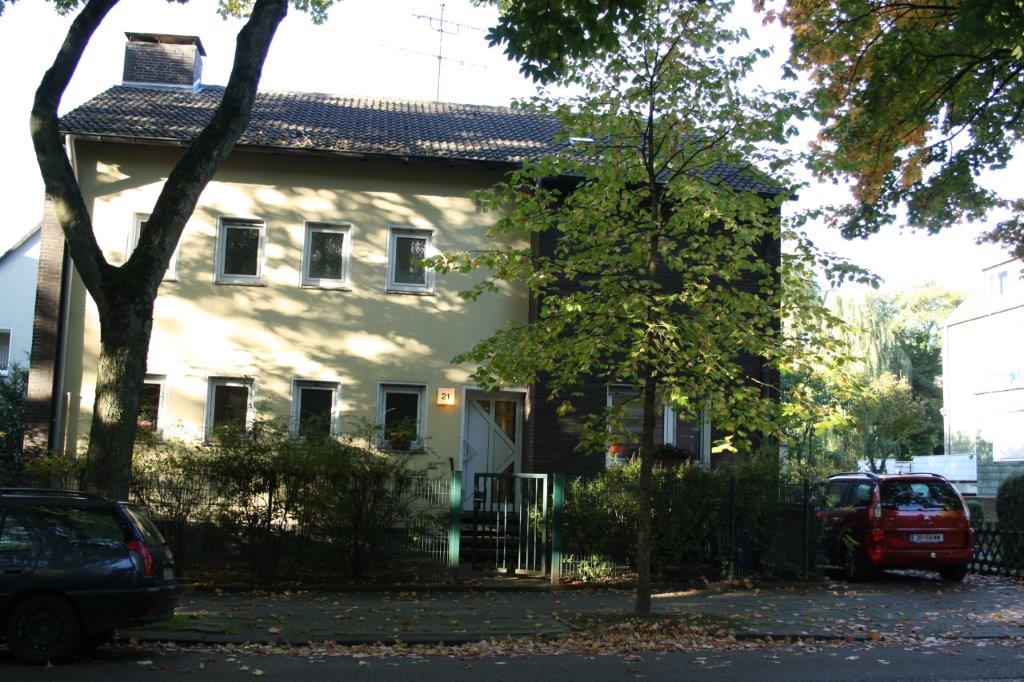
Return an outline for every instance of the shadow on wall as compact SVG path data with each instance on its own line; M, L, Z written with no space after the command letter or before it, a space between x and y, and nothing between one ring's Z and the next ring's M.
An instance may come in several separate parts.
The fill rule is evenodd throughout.
M233 156L206 190L183 235L177 263L178 280L163 282L157 304L149 371L170 374L185 367L199 373L256 375L281 388L297 377L335 376L343 381L345 396L376 393L376 381L437 381L457 374L449 360L511 319L526 317L526 294L508 291L468 303L457 294L481 278L481 274L438 276L435 295L398 295L384 292L389 225L434 226L436 250L482 250L492 245L483 232L493 217L476 213L466 192L498 177L498 173L435 164L414 166L395 160L308 159L290 156L251 153ZM300 287L305 220L352 221L351 291ZM218 218L223 216L259 218L267 223L263 286L214 284ZM161 182L159 173L173 162L173 150L104 146L98 150L99 176L91 186L97 202L128 203L120 194ZM264 395L279 411L286 410L290 395ZM128 221L130 211L147 212L151 205L116 208ZM205 394L188 396L191 401L205 401ZM189 411L201 414L203 405L193 405ZM365 408L376 410L376 396ZM154 156L167 165L152 166Z

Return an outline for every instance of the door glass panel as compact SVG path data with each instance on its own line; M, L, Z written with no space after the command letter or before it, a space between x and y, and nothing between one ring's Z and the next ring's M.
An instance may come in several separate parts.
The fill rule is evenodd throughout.
M490 400L478 400L477 402L481 409L488 414L490 414Z
M512 442L516 442L516 419L517 405L516 401L497 400L494 402L495 408L494 419L496 424Z

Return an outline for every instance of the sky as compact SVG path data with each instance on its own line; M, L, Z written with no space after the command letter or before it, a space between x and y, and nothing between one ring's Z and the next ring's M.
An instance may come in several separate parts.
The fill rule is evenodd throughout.
M292 10L279 29L266 62L260 88L266 90L304 91L413 100L434 100L437 84L437 24L415 15L438 16L442 4L435 0L342 0L330 9L328 21L317 27L302 13ZM0 197L6 213L0 224L0 253L38 223L41 214L42 185L28 133L28 119L33 93L67 31L72 17L62 17L44 0L20 0L0 14L0 64L4 64L0 110ZM183 5L162 0L121 0L97 30L61 103L61 114L121 80L126 31L199 35L206 49L203 83L226 84L231 65L235 36L242 22L218 18L213 0L195 0ZM883 277L885 288L902 289L931 280L956 289L972 289L980 283L980 269L1007 259L997 248L974 244L984 225L962 225L932 236L894 227L867 240L846 241L833 231L817 225L809 233L820 248L840 253ZM462 24L454 35L445 35L440 90L441 101L497 105L533 95L536 89L498 49L488 47L484 30L495 22L496 12L488 7L473 7L469 0L450 0L445 7L445 18ZM775 47L776 59L763 65L758 74L768 82L777 81L778 67L788 48L788 34L779 27L764 27L744 0L738 0L735 20L747 26L757 45ZM844 188L814 185L803 191L794 209L843 198ZM1024 170L1020 157L1011 168L992 178L993 186L1009 192Z

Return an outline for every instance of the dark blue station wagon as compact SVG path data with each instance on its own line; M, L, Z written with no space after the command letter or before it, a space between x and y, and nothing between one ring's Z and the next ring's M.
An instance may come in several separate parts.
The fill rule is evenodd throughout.
M83 647L96 646L110 638L116 628L171 619L180 594L175 580L172 554L154 524L138 507L89 493L19 488L0 488L0 636L19 659L33 664L66 660Z

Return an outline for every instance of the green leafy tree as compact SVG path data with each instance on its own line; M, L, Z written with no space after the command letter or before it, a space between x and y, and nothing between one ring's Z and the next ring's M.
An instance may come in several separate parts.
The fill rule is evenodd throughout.
M95 394L83 487L122 499L128 494L140 399L151 333L154 303L161 279L201 192L231 152L249 120L262 68L277 27L285 17L290 4L310 14L315 22L323 21L333 0L219 0L220 14L248 17L237 38L233 66L223 97L208 123L192 141L171 170L130 259L120 267L107 262L98 244L89 213L63 145L57 112L62 97L91 38L118 0L55 0L55 8L62 13L78 12L53 62L38 85L31 114L31 134L48 201L52 203L76 270L96 305L100 322L100 349L97 367ZM567 58L579 58L595 50L615 45L619 25L627 21L636 4L571 0L553 5L545 0L497 3L505 13L491 35L492 42L504 44L510 56L523 59L524 70L539 79L560 72ZM537 33L539 25L552 27ZM0 14L6 4L0 0Z
M668 404L684 419L697 420L702 410L729 436L721 445L738 448L778 432L779 414L771 373L748 376L742 360L759 356L775 367L815 347L816 325L783 338L780 279L786 270L807 270L817 261L805 239L794 239L795 254L773 262L780 233L779 206L785 195L739 189L724 178L728 169L736 169L765 190L772 185L753 165L780 172L785 160L773 150L786 138L791 95L737 87L762 54L742 51L743 33L725 27L731 2L649 1L639 22L626 28L616 50L591 60L567 59L566 75L555 84L582 93L566 99L542 94L534 104L561 116L566 144L561 152L525 165L480 198L502 216L490 232L501 243L551 240L551 249L511 248L441 255L431 262L442 271L489 268L489 278L463 294L471 298L511 283L525 284L537 305L529 323L505 327L455 360L479 363L473 379L487 387L542 382L562 413L571 413L582 382L593 380L636 387L642 411L636 550L638 574L636 613L650 614L651 516L652 473L655 456L655 417ZM621 408L585 417L584 446L603 455L608 445L608 426L622 425ZM794 296L795 322L823 313L811 300ZM847 264L823 259L832 277L861 276Z
M910 454L909 448L921 431L928 428L927 404L913 395L909 382L890 373L886 374L866 380L855 392L849 406L857 449L867 460L872 471L878 473L885 473L887 459Z
M1002 198L978 182L981 171L1005 167L1024 133L1024 14L1019 0L976 0L972 2L905 2L901 0L843 0L835 3L812 0L756 0L770 19L776 19L794 31L788 68L808 73L812 86L806 101L808 111L823 125L819 141L814 150L813 170L824 180L852 180L854 201L835 213L835 221L847 236L866 236L897 220L899 207L905 207L908 225L934 232L953 223L984 218L994 207L1009 209L1011 216L986 235L986 239L1003 244L1018 257L1024 257L1024 197Z
M20 466L23 436L26 424L27 412L26 392L27 370L13 362L7 373L0 376L0 483L15 476Z

